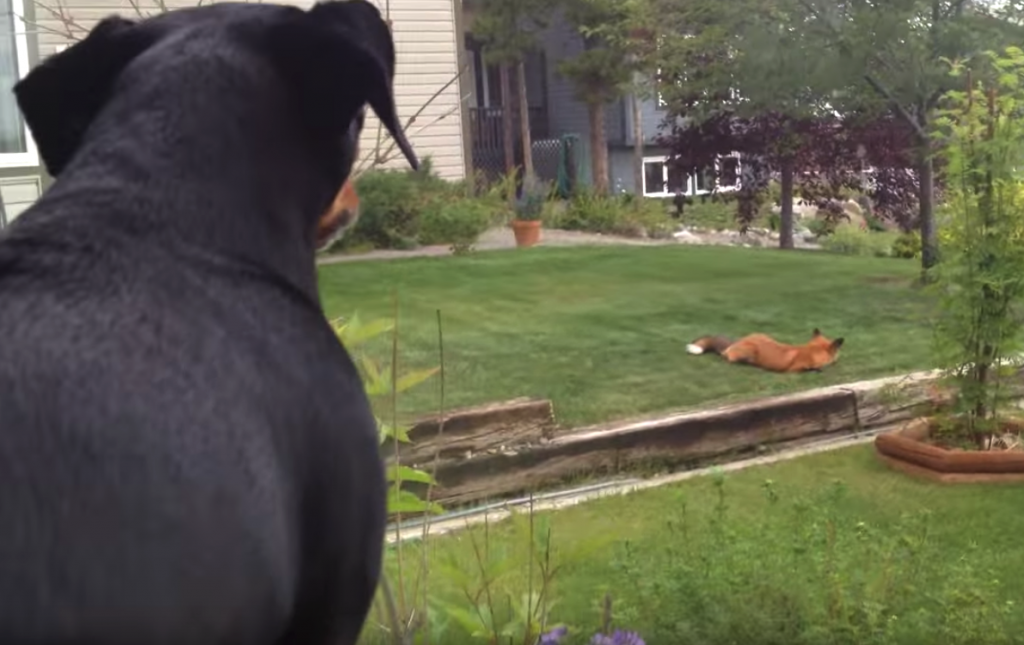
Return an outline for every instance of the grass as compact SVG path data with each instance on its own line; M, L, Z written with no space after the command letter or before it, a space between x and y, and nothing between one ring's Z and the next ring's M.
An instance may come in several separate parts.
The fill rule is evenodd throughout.
M430 258L338 264L321 268L321 287L328 315L337 316L357 311L365 318L392 314L392 293L398 293L404 367L437 365L436 308L442 311L446 344L446 391L449 405L463 406L527 396L552 398L559 419L570 426L719 401L747 398L908 371L928 365L930 345L923 298L909 286L918 271L914 262L720 247L669 247L651 248L578 248L489 253L460 258ZM777 375L729 365L711 356L695 357L685 354L686 342L709 332L736 336L760 330L787 342L805 342L814 326L830 337L846 337L841 361L821 374ZM405 413L425 413L436 407L436 391L424 386L400 400Z
M919 268L911 261L720 247L658 247L541 248L455 257L345 263L322 267L320 274L324 306L331 317L358 313L363 319L392 315L394 292L399 299L400 370L438 365L436 310L441 309L444 323L447 403L451 406L473 405L525 396L551 398L561 423L578 425L721 401L749 398L904 372L928 366L930 341L923 298L910 285ZM695 337L711 333L738 336L759 330L788 342L805 342L815 326L829 336L847 339L839 363L819 374L776 375L724 363L714 356L687 356L684 346ZM438 398L435 388L426 384L399 398L400 412L420 414L435 411Z
M560 568L549 588L556 602L550 618L592 634L600 623L598 605L604 593L611 593L619 626L640 631L648 645L759 643L784 645L964 643L1024 643L1024 616L1018 604L1024 599L1024 552L1017 543L1024 530L1024 487L1009 485L940 486L917 481L881 466L869 446L858 446L746 470L720 478L704 477L667 487L596 501L533 519L540 534L550 527L552 564ZM437 607L460 606L468 610L482 588L485 569L489 596L526 594L528 582L513 572L527 569L525 520L479 527L429 541L429 596ZM440 642L450 645L473 642L452 622ZM406 581L412 580L420 546L405 545ZM386 560L393 580L396 561L393 546ZM445 610L434 617L442 623Z

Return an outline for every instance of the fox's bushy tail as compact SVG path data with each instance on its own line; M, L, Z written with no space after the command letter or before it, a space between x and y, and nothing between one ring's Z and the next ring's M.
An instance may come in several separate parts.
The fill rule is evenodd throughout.
M698 355L707 353L722 354L727 348L733 344L733 340L724 336L703 336L693 341L687 345L687 352L694 355Z

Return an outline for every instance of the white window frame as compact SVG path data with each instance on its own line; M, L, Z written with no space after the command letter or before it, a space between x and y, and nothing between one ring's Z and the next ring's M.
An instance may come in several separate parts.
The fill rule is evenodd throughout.
M658 68L656 72L657 74L656 81L658 88L656 95L657 106L659 109L663 109L667 107L667 102L664 100L663 95L661 88L663 81L661 76L662 72L661 68Z
M668 169L667 156L651 156L642 158L644 167L649 163L663 163L663 179L666 189L660 192L650 192L647 188L647 173L645 167L642 172L643 192L643 197L674 197L676 193L667 190L668 180ZM717 187L717 192L733 192L739 190L741 173L740 169L739 154L733 153L728 155L722 155L716 161L716 175L720 168L721 159L728 158L737 158L737 183L733 186ZM686 187L682 194L688 196L695 196L712 194L712 189L697 190L697 173L693 173L687 178Z
M732 154L720 156L716 161L716 182L717 184L717 179L721 174L721 168L722 160L727 159L736 159L736 183L731 186L717 186L717 192L733 192L739 190L741 182L741 159L738 153L730 153Z
M24 19L24 0L10 0L15 43L16 59L19 80L23 79L30 70L30 63L26 23ZM19 111L19 115L25 135L26 151L17 153L0 153L0 168L32 167L39 165L39 157L35 142L24 118ZM13 94L9 95L13 98Z

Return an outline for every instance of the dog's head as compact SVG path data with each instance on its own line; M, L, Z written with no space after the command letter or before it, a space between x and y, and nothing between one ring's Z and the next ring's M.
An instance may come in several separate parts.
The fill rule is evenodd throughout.
M396 56L390 30L377 8L364 0L321 2L308 11L293 7L251 4L224 4L179 10L137 22L114 16L101 20L83 40L44 61L15 86L15 95L50 175L60 178L89 137L89 130L119 88L118 81L131 65L159 46L188 44L191 35L205 39L202 47L194 47L194 55L201 56L211 47L244 46L271 62L288 88L295 116L304 126L309 142L335 189L313 232L316 245L321 247L358 218L358 199L349 178L358 155L358 143L368 104L386 127L413 168L419 167L416 156L404 135L397 116L392 87ZM159 71L151 56L147 64Z

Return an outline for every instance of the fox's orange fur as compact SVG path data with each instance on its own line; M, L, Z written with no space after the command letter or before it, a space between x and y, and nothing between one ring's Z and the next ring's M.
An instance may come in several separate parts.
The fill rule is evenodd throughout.
M768 371L788 373L819 370L833 363L837 360L844 338L831 340L822 335L819 330L815 329L809 342L802 345L790 345L779 342L765 334L752 334L733 342L721 336L707 336L697 339L687 346L687 351L692 354L715 353L721 355L727 362L751 365Z

